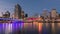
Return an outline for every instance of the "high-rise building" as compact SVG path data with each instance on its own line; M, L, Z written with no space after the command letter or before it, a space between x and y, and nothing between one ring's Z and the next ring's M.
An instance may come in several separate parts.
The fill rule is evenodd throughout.
M48 10L44 9L42 15L44 18L47 18L48 14Z
M10 16L10 12L8 10L7 13L6 11L4 15L3 13L3 17L5 18L9 18Z
M23 20L25 16L24 15L24 11L22 11L21 13L21 17Z
M11 16L11 18L14 18L14 12Z
M57 15L56 18L59 18L59 13L57 11Z
M22 18L21 14L22 10L21 6L18 4L16 5L15 6L15 10L14 17L18 19Z
M48 18L51 19L51 12L48 13Z
M57 17L57 13L56 9L52 9L51 14L51 18L56 18Z
M60 19L60 15L59 13L59 17Z

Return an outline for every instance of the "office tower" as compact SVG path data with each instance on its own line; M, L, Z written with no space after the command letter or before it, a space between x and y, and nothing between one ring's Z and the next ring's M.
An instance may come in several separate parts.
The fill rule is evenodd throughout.
M57 13L56 9L52 9L51 14L51 18L56 18L57 14Z
M10 16L10 12L8 10L7 13L6 11L4 15L3 13L3 17L5 18L9 18Z
M14 13L12 13L11 18L14 18Z
M21 14L22 10L21 6L18 4L16 4L15 7L14 17L18 19L22 18Z
M59 13L57 11L57 15L56 18L59 18Z
M46 17L47 19L48 13L47 11L49 10L44 9L42 15L45 19Z
M60 13L59 15L59 20L60 18ZM59 23L59 22L58 21L58 23Z
M51 19L51 12L48 13L48 18Z
M60 19L60 15L59 13L59 17Z
M22 11L21 13L21 17L23 20L25 16L24 15L24 11Z
M58 14L55 8L54 7L51 11L51 17L52 21L51 19L52 23L51 21L52 25L52 31L53 33L51 34L55 34L56 33L55 29L57 22L55 21L57 17ZM56 24L55 25L55 23L56 23Z
M2 17L3 13L4 12L0 12L0 19Z

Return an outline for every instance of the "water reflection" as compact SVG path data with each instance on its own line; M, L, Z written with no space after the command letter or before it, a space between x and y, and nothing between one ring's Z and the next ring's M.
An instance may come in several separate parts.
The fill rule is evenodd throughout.
M4 24L0 23L0 34L16 34L20 32L20 34L60 34L60 23L42 23L34 22L32 23L8 23L10 24L6 23L2 23Z

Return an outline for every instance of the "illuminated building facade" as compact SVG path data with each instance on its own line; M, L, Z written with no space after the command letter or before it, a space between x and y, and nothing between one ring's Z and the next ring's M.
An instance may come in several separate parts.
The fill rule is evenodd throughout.
M10 12L8 10L7 13L6 11L4 15L3 13L3 17L6 18L10 18Z
M44 9L42 15L44 18L47 18L48 14L48 10Z
M24 11L22 11L21 13L21 17L23 20L25 16L24 15Z
M51 18L56 18L57 17L57 13L56 9L52 9L51 14Z
M60 13L59 16L60 18Z
M21 13L22 13L22 9L20 5L18 4L16 5L15 6L15 10L14 17L18 19L22 18Z

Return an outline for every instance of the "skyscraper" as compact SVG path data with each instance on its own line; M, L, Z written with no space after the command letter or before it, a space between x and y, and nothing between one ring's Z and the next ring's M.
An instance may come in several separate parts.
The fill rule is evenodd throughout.
M47 18L48 14L48 10L44 9L42 15L44 18Z
M20 5L18 4L16 4L15 7L14 17L18 19L22 18L21 14L22 10Z
M59 13L59 17L60 19L60 15Z
M57 13L56 9L52 9L51 14L51 18L56 18L57 17Z
M24 11L21 11L21 18L24 19L25 15L24 16Z
M48 18L51 19L51 12L48 13Z

